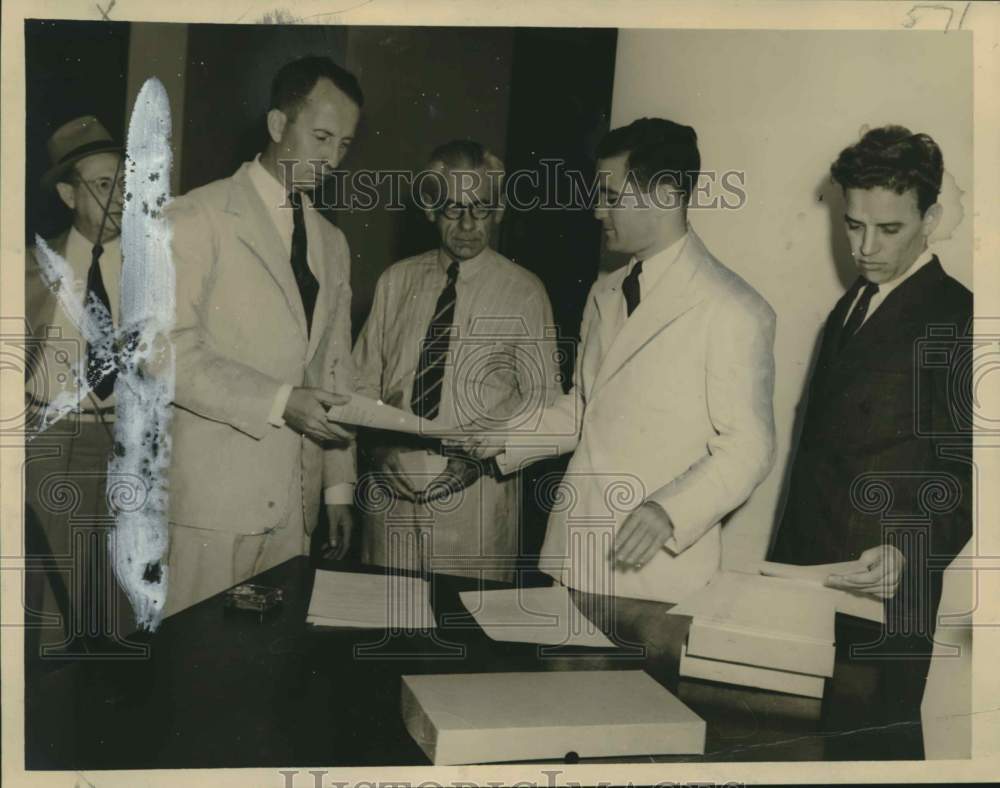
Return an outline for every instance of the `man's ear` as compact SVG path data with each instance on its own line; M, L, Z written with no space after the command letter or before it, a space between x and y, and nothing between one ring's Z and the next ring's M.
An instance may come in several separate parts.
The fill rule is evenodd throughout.
M288 123L287 115L282 111L278 109L271 109L267 114L267 126L270 138L275 143L281 143Z
M428 209L424 209L424 214L428 221L433 224L436 223L437 215L435 211Z
M943 215L943 207L938 203L933 203L925 212L922 218L923 229L922 230L924 236L929 237L936 229Z
M76 197L74 185L64 182L59 182L55 184L58 195L62 201L71 211L75 210Z

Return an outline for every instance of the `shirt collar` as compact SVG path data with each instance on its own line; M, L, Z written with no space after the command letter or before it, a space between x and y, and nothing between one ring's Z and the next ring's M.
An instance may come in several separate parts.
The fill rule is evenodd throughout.
M902 276L879 285L879 294L884 298L901 284L917 272L921 268L927 264L933 259L934 255L929 249L925 249L924 251Z
M78 259L86 262L89 267L94 244L79 232L75 226L71 226L67 237L66 248L66 255L69 260ZM113 256L118 253L120 246L120 235L102 244L103 249L102 260L107 256Z
M683 235L674 241L671 245L642 261L643 266L641 275L646 286L644 289L649 290L654 282L658 281L664 272L678 259L689 234L686 230ZM637 258L633 257L629 264L629 274L638 262Z
M472 258L460 261L459 270L459 278L464 279L476 274L486 265L491 247L487 246L479 254ZM437 260L442 272L446 275L448 269L453 261L453 258L442 248L438 248Z
M249 163L248 174L255 188L269 210L276 212L289 206L288 197L283 185L269 172L264 168L260 161L260 153ZM311 206L312 202L308 194L303 193L303 206Z

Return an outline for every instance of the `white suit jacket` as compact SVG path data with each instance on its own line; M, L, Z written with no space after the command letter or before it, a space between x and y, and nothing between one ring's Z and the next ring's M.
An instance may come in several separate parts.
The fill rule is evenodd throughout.
M771 468L774 452L773 389L775 312L753 288L714 258L691 229L679 256L616 332L627 265L595 283L586 302L573 389L544 412L537 431L510 437L497 462L506 473L544 456L575 450L561 484L555 477L539 487L552 508L541 556L541 568L566 585L594 593L673 602L705 585L721 563L721 520L745 501ZM661 504L674 523L675 535L641 570L619 570L609 561L615 530L644 499Z
M334 389L338 380L345 391L354 379L351 364L349 251L343 233L314 211L304 211L310 258L320 287L308 337L304 310L285 247L244 165L232 176L197 189L171 203L177 308L173 339L176 358L176 380L170 494L170 520L176 524L246 534L260 533L301 514L309 531L316 524L323 487L356 480L353 448L324 448L286 426L277 428L267 420L277 392L283 383Z

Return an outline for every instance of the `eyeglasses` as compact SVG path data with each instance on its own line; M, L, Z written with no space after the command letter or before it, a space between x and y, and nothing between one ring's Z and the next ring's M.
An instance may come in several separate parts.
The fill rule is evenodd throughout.
M452 202L447 202L444 207L439 210L439 214L444 216L449 219L454 220L461 219L467 211L473 219L482 220L490 216L494 209L490 206L479 203L460 204Z
M116 189L120 191L123 189L123 184L121 179L104 176L99 178L89 179L76 178L76 183L87 185L95 193L103 197L107 197Z

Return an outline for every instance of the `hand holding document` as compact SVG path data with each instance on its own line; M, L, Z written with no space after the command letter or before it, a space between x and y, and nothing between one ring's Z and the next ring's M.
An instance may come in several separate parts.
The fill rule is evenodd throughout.
M860 559L852 561L803 566L764 561L759 562L753 566L759 574L791 581L815 587L823 588L833 601L837 612L880 623L884 622L884 613L883 604L880 599L829 585L827 580L832 577L843 577L867 571L869 562Z
M330 406L327 412L327 420L362 427L392 431L429 437L442 437L456 434L454 428L418 416L410 412L394 407L383 402L352 393L345 404L335 404Z

